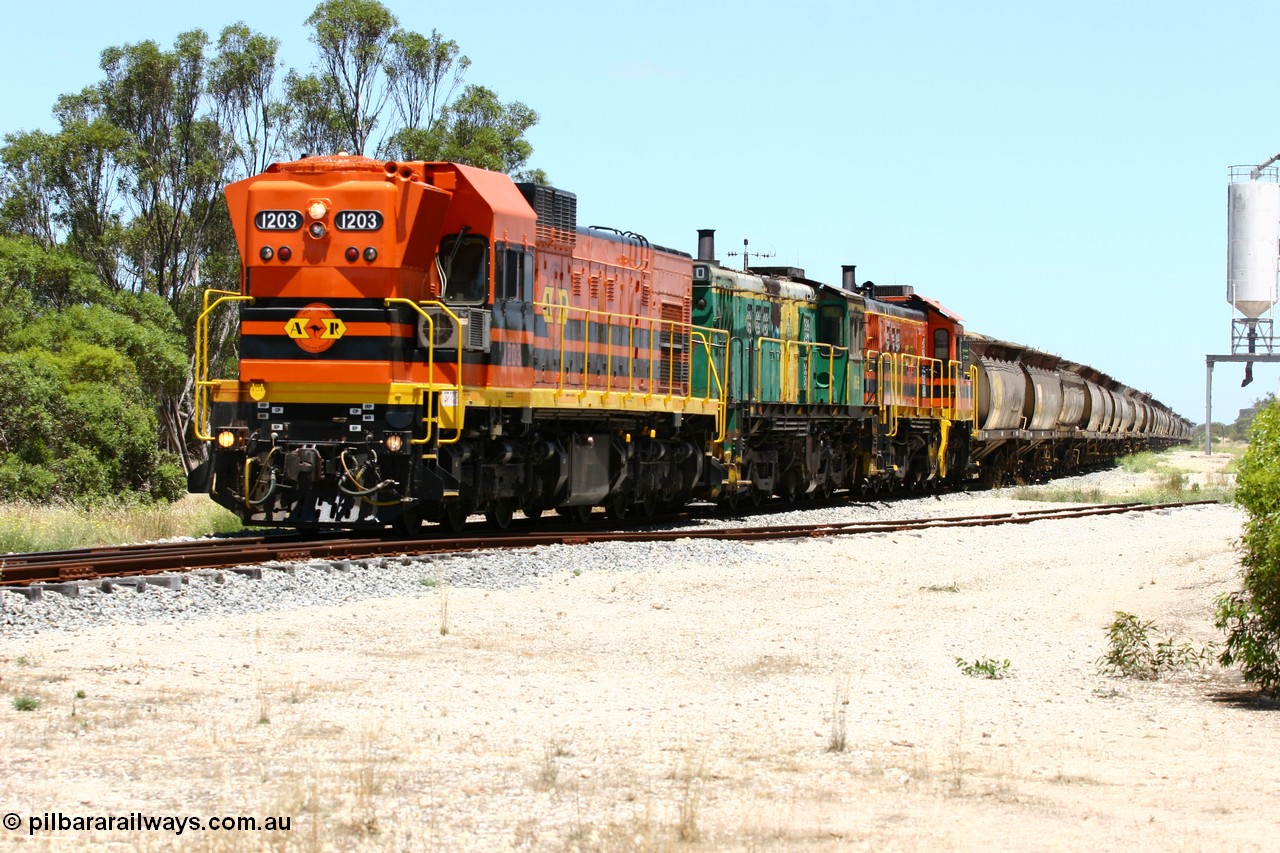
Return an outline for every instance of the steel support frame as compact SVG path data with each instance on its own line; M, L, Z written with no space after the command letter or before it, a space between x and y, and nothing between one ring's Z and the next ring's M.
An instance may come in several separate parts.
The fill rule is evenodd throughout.
M1212 391L1213 369L1216 362L1247 362L1280 363L1280 355L1252 353L1254 354L1206 354L1206 399L1205 440L1205 455L1212 455L1211 444L1212 414Z

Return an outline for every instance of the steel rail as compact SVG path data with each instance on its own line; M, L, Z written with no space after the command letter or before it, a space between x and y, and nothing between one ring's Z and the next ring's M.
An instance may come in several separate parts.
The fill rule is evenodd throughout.
M1215 500L1159 504L1113 504L1049 508L980 515L946 516L899 520L875 520L730 528L692 527L627 529L575 528L531 531L478 531L476 536L441 538L317 538L298 535L209 540L0 556L0 587L18 587L36 584L102 580L204 569L222 569L278 562L357 560L390 556L410 556L608 542L669 541L680 539L713 539L737 541L760 541L1029 523L1213 504Z

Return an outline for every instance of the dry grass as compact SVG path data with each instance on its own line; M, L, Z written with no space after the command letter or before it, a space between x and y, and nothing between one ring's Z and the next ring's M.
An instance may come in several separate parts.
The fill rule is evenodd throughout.
M69 504L41 505L22 503L0 503L0 553L59 550L141 542L172 538L234 532L242 529L239 520L203 495L188 495L178 502L149 505L110 504L82 507Z
M1211 500L1229 504L1234 498L1234 474L1230 473L1232 457L1222 455L1214 470L1205 470L1203 458L1189 457L1185 448L1178 447L1159 452L1146 451L1119 459L1116 468L1142 480L1139 484L1120 487L1089 486L1066 486L1053 483L1037 486L1025 486L1003 491L1004 496L1019 500L1068 503L1109 504L1130 502L1153 504Z

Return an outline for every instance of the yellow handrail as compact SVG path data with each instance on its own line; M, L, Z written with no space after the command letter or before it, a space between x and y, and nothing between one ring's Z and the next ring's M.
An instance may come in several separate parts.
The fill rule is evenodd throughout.
M713 440L716 444L724 440L727 428L727 403L723 389L723 382L711 353L713 345L709 336L703 334L703 329L693 328L690 336L700 338L704 349L708 354L707 364L709 373L714 377L716 386L720 392L718 397L719 403L717 407L716 418L717 433ZM692 395L692 382L690 382L689 394ZM720 332L724 330L708 330L714 332ZM728 347L726 343L726 360ZM708 387L712 384L708 381Z
M806 348L810 351L821 348L827 350L828 372L834 387L834 359L837 349L848 355L849 349L823 342L798 341L762 336L756 339L756 376L755 399L760 402L762 391L761 383L764 370L763 357L765 343L777 344L780 356L778 369L780 402L797 402L801 383L797 378L794 388L789 387L787 381L793 368L798 370L800 360L799 355L802 348ZM814 376L811 360L806 360L810 367L803 382L808 403L814 402L815 391ZM829 403L836 404L833 387L831 387ZM848 386L846 382L846 396L848 393Z
M212 441L213 437L207 426L210 409L209 395L212 388L222 381L209 379L209 325L212 312L225 303L236 302L254 302L253 297L241 294L237 291L229 291L209 289L204 291L202 300L203 310L197 319L194 362L196 370L193 421L193 432L198 440ZM219 297L210 304L210 299L213 295Z
M427 301L420 303L402 297L389 297L384 300L384 305L402 304L412 308L426 320L427 327L426 342L428 383L416 385L425 392L424 434L421 439L412 439L410 443L414 445L427 444L431 439L434 427L438 423L443 404L439 403L436 392L453 391L454 435L450 439L437 438L437 444L450 444L458 442L461 438L465 413L465 408L462 396L462 327L460 318L446 305L437 301ZM456 362L455 381L452 385L435 382L434 358L435 342L434 329L435 317L425 308L439 308L455 325Z
M706 353L709 375L708 393L696 399L717 402L716 418L718 441L722 440L727 428L727 409L724 378L727 374L728 346L728 331L672 320L611 312L543 301L535 304L541 309L549 324L559 327L559 355L556 371L557 393L575 392L580 399L590 392L591 323L604 326L608 331L606 342L606 369L603 392L607 394L623 392L625 401L640 393L647 403L655 397L655 363L660 364L662 335L686 336ZM617 328L627 329L627 354L636 352L636 330L647 329L647 376L637 378L634 374L634 359L629 357L625 389L615 388L613 331ZM573 382L566 388L571 373L566 369L567 339L565 329L570 318L581 318L583 326L581 383ZM673 352L668 361L667 375L656 377L667 385L663 398L668 401L677 396L678 385L676 378L677 360ZM695 399L692 389L692 350L687 358L691 373L684 383L684 393L678 396L686 401ZM713 355L717 346L724 346L726 364L723 371ZM645 383L643 388L637 386L637 379Z

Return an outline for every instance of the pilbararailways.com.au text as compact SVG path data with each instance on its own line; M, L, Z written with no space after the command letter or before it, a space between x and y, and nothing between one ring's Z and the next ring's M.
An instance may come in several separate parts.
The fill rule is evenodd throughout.
M165 815L152 815L140 812L106 815L67 814L60 812L48 812L28 815L25 822L20 814L9 812L2 819L4 829L17 832L25 823L28 836L41 832L85 832L89 831L154 832L169 832L179 836L188 831L248 831L252 832L291 831L292 816L269 816L261 818L230 815L205 817Z

